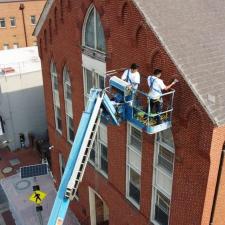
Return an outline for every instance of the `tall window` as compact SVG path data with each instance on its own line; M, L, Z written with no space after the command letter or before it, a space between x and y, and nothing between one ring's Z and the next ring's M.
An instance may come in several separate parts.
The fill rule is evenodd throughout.
M83 41L85 46L89 48L97 50L101 52L106 52L105 42L104 31L101 22L100 17L98 13L95 8L96 7L91 7L88 14L86 18L86 23L84 29L84 39Z
M12 27L16 27L16 21L15 17L10 17L10 26Z
M153 183L152 208L151 219L161 225L169 225L169 220L170 202L172 191L173 172L174 160L174 145L172 133L170 129L167 129L157 134L155 147L154 158L154 164Z
M58 88L58 80L57 76L56 67L54 63L51 63L51 69L50 67L51 73L52 88L53 96L53 100L55 116L55 121L56 129L61 135L62 131L62 123L60 107L59 93Z
M6 27L5 18L0 18L0 28L5 28Z
M63 75L64 91L64 96L65 106L66 116L67 134L67 138L68 142L72 144L74 140L74 133L73 120L73 116L72 97L71 84L68 70L66 66L65 66L63 71Z
M127 176L126 181L127 179L126 186L126 195L129 200L139 209L140 201L141 179L141 166L142 148L142 144L141 146L142 140L142 132L138 129L130 124L128 124L127 145Z
M90 163L95 166L95 168L101 172L101 173L107 177L108 173L108 153L107 134L107 127L103 124L101 123L99 127L96 139L94 143L93 149L91 150L90 157Z

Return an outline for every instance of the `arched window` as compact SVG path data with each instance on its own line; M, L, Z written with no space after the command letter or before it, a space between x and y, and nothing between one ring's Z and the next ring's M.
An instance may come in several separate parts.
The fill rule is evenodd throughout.
M59 97L58 82L56 67L54 63L52 61L50 67L51 77L52 85L53 99L54 109L55 119L55 123L56 129L61 135L62 131L62 122L61 118L60 103Z
M156 139L154 157L154 166L153 181L152 210L151 217L152 221L156 221L160 224L168 224L171 198L172 193L173 171L175 154L175 150L173 137L171 129L168 129L161 132L156 135Z
M64 94L65 108L66 116L67 134L67 140L72 144L74 140L74 134L73 117L73 113L72 108L73 110L72 103L72 96L71 85L68 68L65 66L63 70L63 78Z
M102 26L99 14L98 13L95 8L95 7L92 6L89 11L86 18L86 22L84 28L84 37L83 42L84 46L97 50L101 52L106 52L105 40L103 27Z

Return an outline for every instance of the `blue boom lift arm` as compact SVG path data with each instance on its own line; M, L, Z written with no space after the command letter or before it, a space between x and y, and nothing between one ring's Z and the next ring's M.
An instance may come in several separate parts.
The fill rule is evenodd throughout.
M91 89L87 106L85 112L83 112L79 125L66 166L55 200L49 219L48 225L62 225L64 221L69 205L70 201L76 197L79 184L82 180L84 173L100 122L102 118L107 122L110 122L116 125L123 121L128 121L148 133L152 134L168 128L171 126L171 121L173 108L172 107L174 92L174 90L168 93L164 94L165 95L171 96L167 109L165 111L158 114L151 114L149 104L150 100L147 94L139 91L135 95L139 98L139 102L138 106L132 106L131 102L133 101L133 94L129 87L130 85L116 76L112 76L109 81L109 87L104 90L98 89ZM156 125L152 122L156 116L164 116L164 120L162 124ZM143 98L147 101L144 103ZM148 109L146 113L145 107Z

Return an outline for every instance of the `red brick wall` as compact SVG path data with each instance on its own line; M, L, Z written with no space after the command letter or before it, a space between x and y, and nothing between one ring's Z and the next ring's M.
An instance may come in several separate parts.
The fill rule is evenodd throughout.
M224 199L225 197L225 161L223 158L223 161L221 165L221 177L217 179L219 179L218 192L216 197L216 192L215 195L215 200L214 204L215 204L214 216L212 216L212 225L221 225L225 224L225 217L224 219L225 209ZM219 153L218 151L217 159L219 163L220 161L220 157L225 157L221 155L221 151L223 149L224 151L224 147L225 141L224 143L225 138L225 134L224 136L225 131L225 127L222 127L220 128L215 129L214 134L214 138L213 145L212 145L214 149L220 149ZM208 188L209 189L213 188L212 187L212 183L209 183ZM218 169L219 164L216 169L214 171L218 170ZM210 213L206 211L206 215L208 213ZM213 176L214 174L210 175Z
M147 91L146 81L147 75L156 67L163 69L162 77L167 84L175 77L180 80L179 84L175 87L176 91L174 106L173 134L176 148L172 198L171 200L170 225L208 225L212 203L217 173L219 153L221 149L220 144L211 145L214 127L206 113L159 42L131 1L113 0L105 1L95 0L94 3L100 15L105 33L107 49L107 70L111 69L129 66L133 61L141 65L140 71L142 75L141 80L141 89ZM62 83L62 70L65 63L70 68L73 96L73 109L75 129L76 131L84 106L83 99L83 80L81 63L81 36L83 21L91 0L81 0L77 1L70 1L70 9L67 1L63 1L63 19L61 17L59 0L53 6L38 37L39 43L39 49L42 60L46 105L50 140L55 149L52 154L53 160L53 172L59 183L59 169L57 152L61 151L67 158L70 146L66 142L66 130ZM110 215L110 225L145 225L149 224L152 189L153 157L154 149L154 135L143 134L142 165L141 190L141 201L140 212L125 198L126 182L126 123L118 127L110 126L108 130L109 164L109 180L104 178L89 165L85 173L84 179L79 189L80 201L71 205L82 224L88 224L89 218L88 186L93 187L103 198L109 207ZM60 98L63 123L63 136L58 135L55 130L54 114L52 100L51 83L49 69L51 58L55 63L59 74ZM51 32L49 30L49 19L52 21ZM49 35L52 31L52 41Z

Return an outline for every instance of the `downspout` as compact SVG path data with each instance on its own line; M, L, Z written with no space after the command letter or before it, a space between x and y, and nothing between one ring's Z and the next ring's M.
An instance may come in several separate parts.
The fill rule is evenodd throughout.
M213 225L214 215L217 201L219 189L221 178L223 165L224 163L225 150L222 150L221 154L219 167L217 179L215 190L213 202L211 214L210 218L210 222L209 225ZM225 148L225 144L224 143L223 149Z

